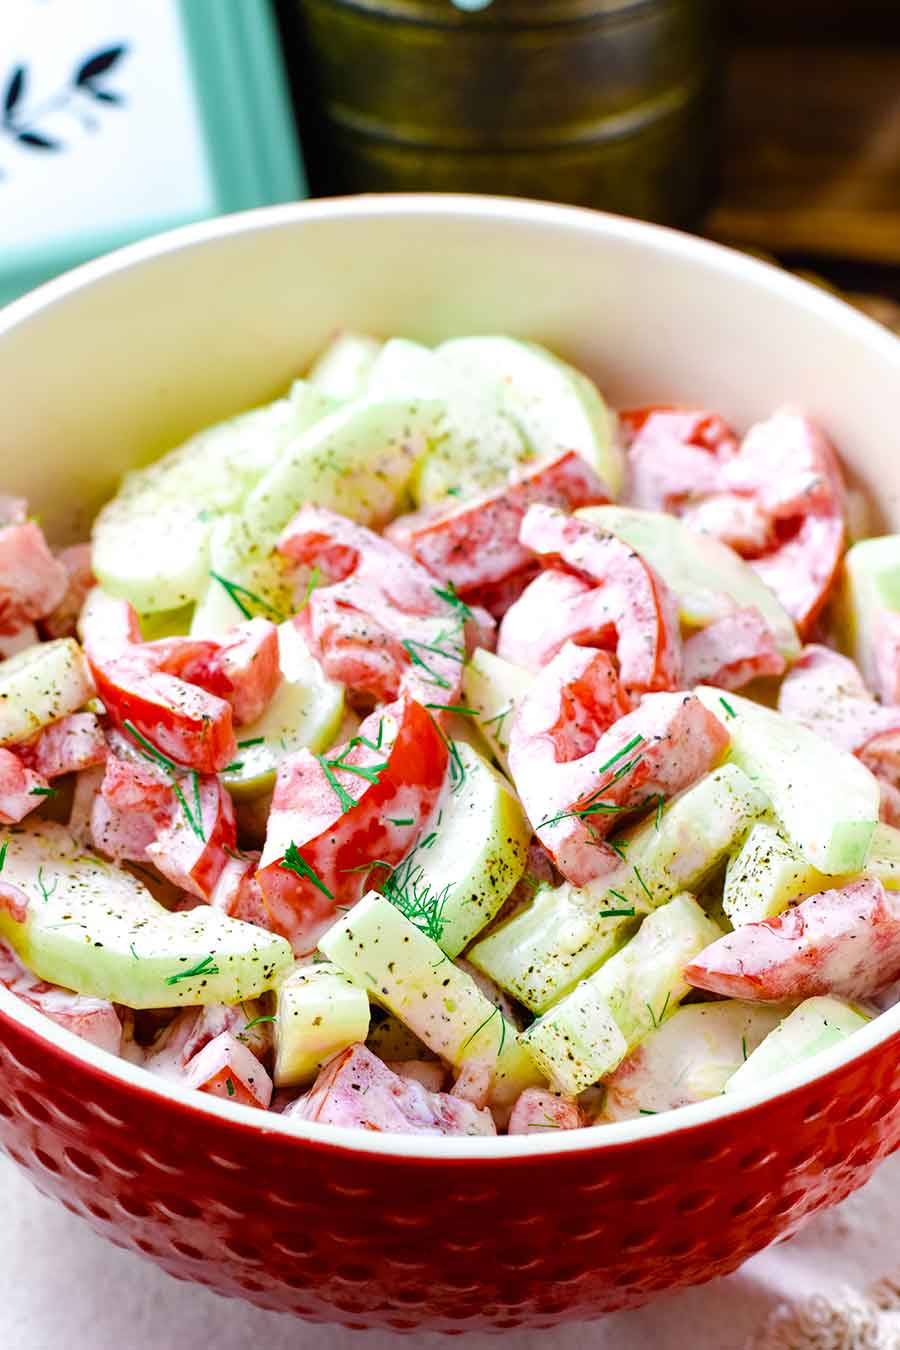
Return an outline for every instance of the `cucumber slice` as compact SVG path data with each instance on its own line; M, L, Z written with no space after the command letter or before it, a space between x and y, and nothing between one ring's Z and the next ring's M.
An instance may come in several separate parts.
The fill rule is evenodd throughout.
M442 798L438 822L421 845L397 871L409 870L419 886L429 888L432 895L442 895L440 948L450 957L458 956L478 931L492 919L523 874L532 832L519 802L508 783L465 742L453 742L462 780Z
M862 872L879 816L880 792L876 779L855 757L780 714L740 696L709 686L698 686L696 695L723 721L731 737L730 759L742 768L769 799L788 839L813 866L828 876Z
M757 922L780 914L793 901L832 887L835 879L818 872L771 822L761 821L753 826L742 847L728 865L723 894L723 910L734 927Z
M279 654L283 680L262 716L253 724L240 728L237 754L234 765L223 772L222 781L237 799L260 797L272 790L278 765L287 756L304 747L316 754L334 742L343 716L344 703L343 686L326 677L319 662L312 656L302 636L291 622L279 625Z
M900 612L900 534L862 540L851 547L844 557L843 584L839 608L839 623L844 644L862 672L868 686L879 692L881 684L875 659L875 627L881 611Z
M340 401L347 402L362 396L372 366L382 346L379 340L371 336L349 331L342 331L334 338L319 355L307 374L308 383L320 392Z
M467 379L489 380L501 386L503 408L516 423L539 457L566 449L575 449L596 469L614 497L621 491L624 479L624 455L615 438L615 421L595 385L584 375L537 344L499 336L453 339L437 347L438 356Z
M319 948L342 970L410 1028L434 1053L457 1068L472 1060L486 1060L494 1066L493 1099L500 1105L510 1105L523 1090L542 1081L527 1052L516 1041L516 1031L464 971L455 966L432 939L403 916L384 896L371 891L321 938Z
M279 984L276 991L276 1020L274 1024L275 1060L273 1079L277 1086L303 1085L314 1079L320 1067L332 1057L352 1044L365 1041L369 1030L370 1011L367 993L354 984L335 966L329 963L296 966Z
M705 947L721 935L721 930L706 915L691 895L682 894L653 912L644 921L635 937L588 979L531 1025L520 1038L550 1082L561 1090L575 1095L612 1071L641 1040L671 1015L690 989L683 977L684 966Z
M0 933L38 977L82 994L108 999L134 1009L235 1002L255 997L274 985L279 973L294 962L289 944L282 938L204 905L189 911L170 912L157 903L139 880L85 849L59 825L43 823L32 828L7 832L3 881L21 889L29 899L23 922L18 922L9 909L0 907Z
M800 644L793 622L772 591L736 552L712 536L693 531L669 514L615 506L584 507L576 513L631 545L658 573L677 597L680 619L687 627L702 628L737 607L755 606L764 617L786 659L793 660L800 654Z
M724 1092L732 1093L747 1089L781 1072L793 1064L821 1053L861 1028L872 1019L860 1009L840 999L830 996L819 996L804 1001L779 1024L724 1084Z
M289 583L290 567L275 551L275 535L254 535L241 516L230 514L218 519L212 527L209 537L208 566L206 579L193 614L190 630L192 637L218 637L249 617L261 617L276 621L294 612L293 589Z
M330 414L290 442L247 499L243 515L250 537L271 541L304 503L326 507L368 526L381 527L400 510L417 461L425 454L431 439L438 435L445 409L442 403L407 397L393 402L358 400Z
M530 687L534 680L534 674L479 647L473 654L463 673L462 690L466 704L476 710L479 715L475 725L499 763L505 768L512 719L516 704Z
M655 815L614 842L626 855L620 867L602 881L580 890L568 883L555 890L540 891L531 905L513 916L474 946L467 959L535 1012L543 1012L611 957L631 934L640 915L686 889L698 889L745 836L751 825L768 807L767 801L737 766L726 763L669 803L657 821Z
M622 1120L665 1111L720 1095L726 1083L786 1014L780 1008L730 1000L721 1002L683 1005L658 1028L650 1032L607 1080L603 1115L605 1120Z
M83 707L94 695L93 681L80 646L74 639L66 638L33 645L0 663L0 746L28 739L43 727Z
M865 866L865 874L880 880L886 889L900 889L900 830L880 822L876 825ZM829 884L834 885L833 881L829 880Z
M100 584L112 594L129 600L141 614L176 609L200 597L207 583L209 534L216 515L237 509L286 444L332 405L330 400L298 381L288 397L209 428L147 467L127 474L116 496L100 512L93 527L93 567Z
M414 1060L434 1060L433 1054L399 1019L377 1004L370 1006L370 1027L366 1042L367 1048L387 1062Z
M413 483L413 494L419 506L443 501L450 494L459 501L503 484L511 470L532 457L534 452L513 421L501 409L501 392L495 381L461 374L425 346L403 339L392 339L385 344L371 368L367 385L367 397L390 400L414 397L441 400L446 410L441 427L426 458L421 462Z

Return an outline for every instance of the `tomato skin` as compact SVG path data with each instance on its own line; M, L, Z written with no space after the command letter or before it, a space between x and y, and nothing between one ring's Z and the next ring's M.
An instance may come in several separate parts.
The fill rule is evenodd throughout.
M193 821L202 829L202 838L189 822L183 806L177 801L173 803L168 824L156 833L155 838L146 848L146 856L167 879L186 892L204 901L208 901L229 860L228 850L234 851L236 847L236 830L234 809L228 792L216 777L197 778L196 792L186 780L182 785L182 791Z
M386 528L385 534L443 583L449 579L464 598L508 580L512 576L528 568L531 556L519 539L520 527L528 507L537 501L566 510L611 501L607 488L589 464L576 451L564 451L553 458L521 469L505 486L457 507L452 512L420 513L398 519Z
M723 616L687 639L683 647L685 687L691 688L704 682L727 690L736 690L755 678L783 675L786 663L778 648L772 632L759 610L754 607L747 607Z
M344 811L319 759L304 749L286 758L279 767L263 854L256 878L269 916L268 928L286 937L299 955L313 951L320 935L334 920L337 906L353 905L367 889L368 865L377 860L392 867L407 855L437 802L446 774L449 753L443 735L428 711L407 695L366 718L358 734L381 747L374 750L363 744L333 752L329 758L377 771L377 784L348 771L332 770L335 778L355 804ZM320 884L281 865L291 844ZM377 867L371 874L377 881L384 875Z
M828 993L851 999L868 997L900 976L900 898L873 879L865 879L808 897L775 918L743 925L710 945L685 968L685 978L696 987L734 998L767 1002L802 999Z
M514 650L530 650L529 668L537 670L549 660L567 639L615 647L623 687L634 701L647 692L678 688L681 680L681 644L675 597L654 570L628 545L589 522L539 505L531 507L522 525L521 538L546 567L568 574L566 582L548 582L543 575L532 582L502 622L497 653L515 661ZM551 637L545 642L540 635L545 628Z
M728 744L728 734L720 721L691 694L658 693L645 695L636 709L620 717L610 680L611 668L608 655L571 645L565 646L535 680L518 705L511 728L508 760L513 780L525 810L540 841L564 876L580 887L612 870L620 859L601 842L619 820L621 811L649 805L684 789L716 765ZM609 810L588 810L601 801Z
M406 692L421 702L452 703L458 699L467 635L468 611L441 596L442 586L428 571L388 540L326 509L304 506L286 528L278 542L278 550L299 565L319 568L331 583L314 588L294 621L329 676L345 684L352 693L387 702ZM485 613L481 623L492 622Z
M323 1067L310 1092L287 1108L285 1113L309 1120L378 1132L454 1135L495 1135L496 1129L491 1113L451 1094L431 1092L409 1077L400 1077L362 1044L355 1044L337 1055Z
M687 444L713 452L723 450L733 453L737 448L737 438L733 430L718 414L704 410L679 407L675 405L652 405L645 407L620 411L618 416L627 448L632 449L639 437L668 446L676 443Z

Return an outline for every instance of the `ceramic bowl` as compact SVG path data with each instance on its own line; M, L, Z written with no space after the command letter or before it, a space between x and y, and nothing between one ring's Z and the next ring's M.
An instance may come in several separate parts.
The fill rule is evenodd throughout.
M863 1183L900 1141L900 1007L888 1012L844 1043L746 1096L721 1098L662 1116L538 1138L452 1139L371 1135L292 1121L168 1086L58 1029L0 987L0 1142L34 1182L114 1243L140 1251L177 1277L315 1320L406 1329L538 1328L601 1314L725 1272ZM191 227L124 250L53 282L0 314L0 484L27 497L57 542L79 538L124 469L144 461L208 422L277 394L340 325L432 341L452 335L496 331L541 340L592 373L614 404L699 400L743 425L790 400L823 421L854 477L871 492L886 521L900 528L900 457L892 443L900 381L900 342L829 295L749 258L660 228L568 208L485 198L401 197L345 199L279 207Z

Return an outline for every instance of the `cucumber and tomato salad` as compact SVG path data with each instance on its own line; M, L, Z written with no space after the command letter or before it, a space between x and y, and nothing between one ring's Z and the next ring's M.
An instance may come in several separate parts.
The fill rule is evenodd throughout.
M825 432L796 410L779 411L740 436L712 411L659 405L613 413L588 377L538 345L503 336L457 338L438 346L342 332L282 399L207 429L126 479L96 519L90 545L54 554L22 501L0 501L0 983L67 1031L200 1092L324 1124L393 1132L482 1135L579 1128L743 1091L849 1036L891 1002L900 953L900 537L846 544L842 472Z

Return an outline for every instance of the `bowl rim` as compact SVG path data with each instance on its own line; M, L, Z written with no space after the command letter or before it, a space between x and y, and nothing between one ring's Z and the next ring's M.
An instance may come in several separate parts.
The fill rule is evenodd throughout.
M716 243L661 226L583 208L514 198L450 194L374 194L345 198L329 198L255 209L187 225L130 245L65 273L0 309L0 339L98 281L180 251L188 251L231 236L297 227L308 221L412 217L422 219L465 219L514 227L540 226L651 249L725 276L745 279L863 342L877 356L900 369L900 339L835 296L768 263ZM155 1076L142 1067L112 1055L57 1025L0 985L0 1018L19 1025L30 1036L103 1075L109 1082L204 1115L234 1129L357 1154L407 1160L490 1163L591 1152L649 1141L741 1116L849 1067L900 1033L900 1004L882 1013L850 1037L817 1056L794 1065L753 1088L650 1116L539 1136L456 1137L381 1134L301 1120L232 1103Z

